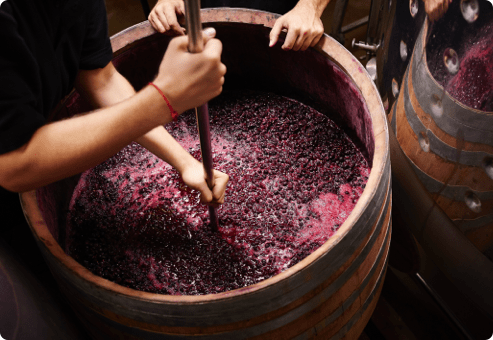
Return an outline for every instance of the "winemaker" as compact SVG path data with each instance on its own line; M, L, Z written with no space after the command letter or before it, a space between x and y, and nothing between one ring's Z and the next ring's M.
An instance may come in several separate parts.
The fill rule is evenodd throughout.
M201 201L213 205L223 204L228 175L214 171L215 185L212 191L207 187L203 166L187 152L162 127L187 109L199 106L221 93L226 68L220 61L222 46L219 40L214 39L215 32L212 28L204 31L204 51L194 54L187 52L188 38L184 36L172 39L153 82L137 93L126 79L117 72L111 61L112 51L108 34L104 0L6 0L0 4L0 40L3 46L0 50L0 186L8 190L18 192L30 190L81 172L106 160L132 141L136 141L174 167L188 186L201 192ZM61 99L74 88L92 104L96 111L65 120L47 123L47 117Z

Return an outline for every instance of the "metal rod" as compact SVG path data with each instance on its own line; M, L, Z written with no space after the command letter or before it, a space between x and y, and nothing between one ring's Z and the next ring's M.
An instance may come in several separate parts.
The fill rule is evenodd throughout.
M208 186L212 189L214 185L213 166L210 129L209 120L208 104L206 103L201 106L196 108L195 107L201 150L202 158ZM187 33L189 37L188 50L192 53L197 53L203 51L203 44L200 14L200 0L185 0L186 23ZM209 206L210 221L212 230L217 232L218 226L218 220L216 208Z
M354 37L352 41L352 46L353 48L357 47L361 49L376 53L380 46L380 42L378 45L365 43L366 42L356 42L356 40Z
M340 31L343 34L348 33L348 32L360 27L368 23L369 19L369 16L366 16L349 24L341 28Z

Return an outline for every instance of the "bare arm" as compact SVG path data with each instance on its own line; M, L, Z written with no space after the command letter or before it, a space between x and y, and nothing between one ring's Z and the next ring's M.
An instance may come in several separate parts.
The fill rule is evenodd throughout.
M0 185L8 190L17 191L26 191L81 172L104 161L129 143L159 126L171 121L169 109L161 96L153 87L147 86L136 94L129 96L129 92L124 92L127 98L117 100L118 104L112 105L113 99L107 97L93 98L94 103L99 101L104 108L84 115L46 125L37 130L28 143L16 150L0 155ZM203 40L207 42L203 53L191 54L187 52L187 38L183 37L173 39L160 66L160 70L154 82L165 92L175 109L180 113L191 107L198 106L218 95L221 91L224 80L225 66L220 62L221 46L219 41L205 35ZM114 76L111 65L99 71ZM79 75L77 83L82 88L81 81L85 76ZM103 91L104 84L98 84L97 90Z
M75 86L79 93L91 103L94 108L103 108L112 106L120 103L132 97L136 94L133 87L114 67L112 63L103 69L80 71L76 80ZM161 124L143 135L138 135L135 140L174 167L181 170L186 166L180 163L187 158L183 153L191 157L167 132ZM167 113L163 111L163 116Z
M78 173L98 164L114 154L134 139L154 128L157 124L166 122L166 118L171 121L170 116L154 114L166 111L166 105L161 102L162 98L152 92L150 88L146 88L137 95L117 105L85 115L45 125L38 129L29 141L19 149L0 155L0 185L8 190L20 192L30 190Z
M225 191L229 176L219 171L214 171L215 178L213 191L211 192L207 185L203 165L189 154L167 131L163 126L159 126L134 140L172 166L179 172L183 180L188 186L201 192L201 198L204 203L209 203L213 205L222 204L224 200ZM89 99L94 107L103 107L113 105L133 96L135 91L131 84L111 65L106 68L101 70L81 71L77 80L77 88L79 92L83 94L85 98Z
M270 33L270 46L274 46L277 42L282 29L287 29L287 36L282 48L286 50L303 51L316 45L324 33L324 29L323 24L320 18L324 11L330 0L299 0L296 6L290 11L278 19Z

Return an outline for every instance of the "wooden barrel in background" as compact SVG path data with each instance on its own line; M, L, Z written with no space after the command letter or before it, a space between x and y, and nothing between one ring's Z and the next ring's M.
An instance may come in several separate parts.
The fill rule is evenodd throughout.
M396 134L401 147L419 178L439 206L478 249L493 260L493 113L477 110L466 106L451 97L433 77L428 68L425 47L429 26L426 22L417 40L412 58L403 80L398 100L393 107L389 116L390 124Z
M223 60L228 68L225 87L266 90L291 97L311 105L337 122L349 128L371 163L371 172L365 189L353 211L333 237L302 261L278 275L251 286L219 294L199 296L170 296L136 291L95 276L63 252L66 209L78 176L20 195L24 210L35 237L61 289L93 337L97 339L187 339L192 338L235 339L295 339L318 338L323 339L358 338L371 316L379 297L386 272L391 231L391 198L389 144L385 113L377 90L362 66L347 50L331 38L325 36L316 48L303 52L288 52L268 47L268 34L277 16L268 13L248 10L212 9L201 12L204 25L215 27L224 47ZM170 38L155 33L146 22L126 30L112 39L116 66L138 89L153 77ZM80 112L84 106L75 92L67 101L58 118Z

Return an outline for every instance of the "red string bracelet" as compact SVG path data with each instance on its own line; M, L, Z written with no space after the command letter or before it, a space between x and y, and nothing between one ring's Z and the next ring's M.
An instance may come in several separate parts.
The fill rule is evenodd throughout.
M149 85L152 85L161 95L165 101L170 111L173 121L177 121L178 115L177 111L175 111L167 98L164 94L156 85L151 82L149 82Z

